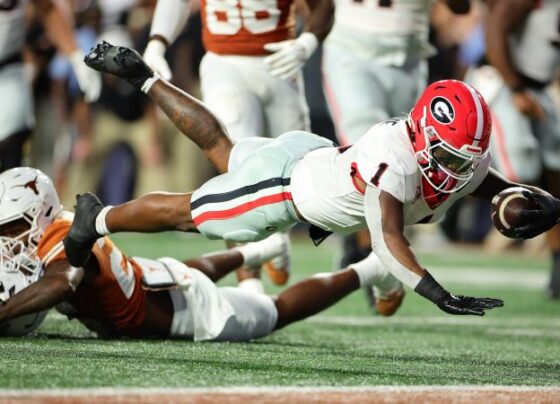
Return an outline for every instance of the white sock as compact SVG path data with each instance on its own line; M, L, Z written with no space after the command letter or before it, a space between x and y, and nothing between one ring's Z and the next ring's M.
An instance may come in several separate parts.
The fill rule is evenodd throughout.
M380 275L384 274L384 267L378 257L372 252L368 257L361 261L357 263L349 265L349 268L352 268L358 275L361 287L368 286L372 286Z
M99 213L96 218L95 223L95 229L98 234L102 236L107 235L111 233L108 228L106 222L106 216L108 212L113 206L105 206Z
M264 288L261 280L257 278L249 278L244 280L243 280L238 283L238 288L239 288L248 292L258 294L264 294Z
M277 233L261 241L249 243L233 248L235 250L241 253L244 259L244 264L250 267L259 267L261 264L270 260L284 251L285 247L285 243L290 243L287 235L281 233Z

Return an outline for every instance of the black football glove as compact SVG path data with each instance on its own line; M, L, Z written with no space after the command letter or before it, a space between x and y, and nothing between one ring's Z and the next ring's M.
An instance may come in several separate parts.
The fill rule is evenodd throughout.
M456 296L445 290L429 273L423 277L415 289L416 292L435 303L441 310L447 313L455 315L477 315L482 316L485 314L485 310L503 306L503 301L499 299L489 298L480 298L464 296Z
M154 72L144 61L139 53L132 49L119 46L114 46L105 41L93 47L85 57L84 62L93 69L99 71L113 74L123 78L136 88L141 89L146 80L154 76Z
M521 226L513 228L513 236L516 238L529 239L538 236L560 222L560 200L548 195L528 191L524 191L523 195L528 198L534 207L523 211L519 213Z

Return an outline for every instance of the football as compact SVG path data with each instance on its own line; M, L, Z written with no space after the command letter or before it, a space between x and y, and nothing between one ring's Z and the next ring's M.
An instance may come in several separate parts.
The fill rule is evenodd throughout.
M491 215L493 223L500 233L509 238L514 238L513 231L519 223L520 219L520 212L531 208L531 201L522 194L528 189L520 187L512 187L499 192L492 200L492 208Z

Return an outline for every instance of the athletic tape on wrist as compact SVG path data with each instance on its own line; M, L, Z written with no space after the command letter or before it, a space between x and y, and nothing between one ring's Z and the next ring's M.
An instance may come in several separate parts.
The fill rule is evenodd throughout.
M105 207L100 211L95 220L95 228L97 233L102 236L110 234L110 232L107 226L106 221L106 216L108 212L113 206L110 206L110 205Z
M146 94L148 93L152 86L156 81L160 79L160 76L156 73L154 71L154 75L146 80L143 84L140 90Z

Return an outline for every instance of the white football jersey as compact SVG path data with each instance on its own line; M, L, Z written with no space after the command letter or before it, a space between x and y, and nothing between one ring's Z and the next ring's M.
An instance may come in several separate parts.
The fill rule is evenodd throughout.
M553 80L557 67L560 63L560 49L558 44L560 43L560 1L556 0L540 0L537 4L534 10L530 13L525 22L510 38L510 47L515 64L521 73L532 79L545 83L551 82Z
M335 24L327 40L344 47L353 49L371 58L375 58L376 63L384 65L401 65L412 57L421 59L429 56L434 53L434 49L428 42L430 12L435 0L336 0Z
M491 156L486 157L477 167L471 182L459 191L451 194L438 206L433 209L428 205L422 196L422 176L417 166L413 148L407 132L405 121L394 119L375 125L356 143L347 149L339 148L323 148L310 152L297 165L292 173L291 186L293 200L298 210L307 221L323 229L339 233L348 233L367 227L364 212L364 196L354 184L352 173L356 173L370 186L374 186L392 195L404 204L404 219L405 225L436 222L455 201L475 190L487 175Z
M25 41L25 9L28 3L28 0L0 0L0 62L17 53L22 51Z

